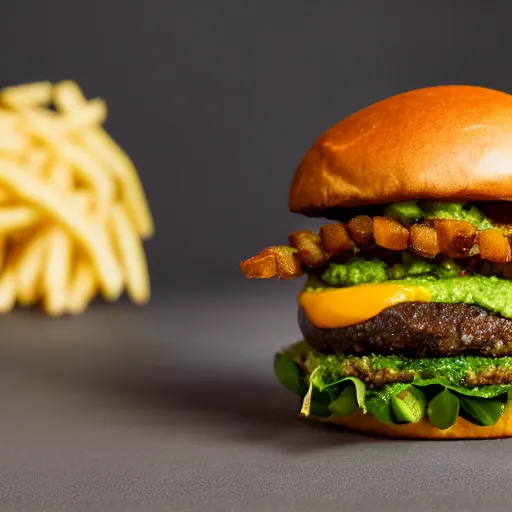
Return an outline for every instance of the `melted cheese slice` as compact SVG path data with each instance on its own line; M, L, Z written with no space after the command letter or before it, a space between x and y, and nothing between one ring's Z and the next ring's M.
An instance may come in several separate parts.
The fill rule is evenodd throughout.
M315 292L302 291L297 300L308 318L317 328L331 328L344 327L365 321L377 315L386 308L402 302L415 301L429 302L431 298L430 292L425 288L417 286L411 286L388 283L381 284L369 284L337 289L327 289L323 291Z

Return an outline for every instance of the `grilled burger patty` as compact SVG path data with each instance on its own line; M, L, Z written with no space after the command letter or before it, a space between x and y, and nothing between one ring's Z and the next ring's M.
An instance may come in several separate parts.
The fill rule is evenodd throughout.
M512 320L495 315L480 307L461 303L407 302L387 308L376 316L362 323L340 328L322 329L313 325L306 316L302 309L299 309L299 325L304 337L313 348L325 354L400 354L412 358L433 357L465 355L469 354L496 357L512 355Z

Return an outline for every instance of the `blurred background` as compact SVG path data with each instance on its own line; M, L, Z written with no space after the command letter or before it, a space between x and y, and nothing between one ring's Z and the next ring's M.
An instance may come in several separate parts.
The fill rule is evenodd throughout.
M59 510L58 504L90 500L100 511L108 498L111 510L128 510L128 504L162 499L184 507L193 493L218 510L248 502L242 491L230 502L227 480L239 490L255 481L254 471L293 475L284 483L278 478L256 481L268 498L293 483L287 497L300 496L294 510L311 505L301 497L309 478L302 461L289 458L282 467L275 462L274 451L322 450L334 442L328 433L312 432L295 423L293 399L273 381L271 362L275 348L297 340L295 294L303 282L247 282L238 269L239 261L256 253L266 245L284 243L288 232L320 224L287 212L288 187L297 164L317 137L341 118L379 99L406 90L437 84L475 84L512 92L512 3L463 0L421 2L366 0L326 1L154 0L20 0L3 3L0 19L0 86L43 80L74 79L89 97L106 98L109 108L108 130L133 159L142 178L155 219L157 235L146 245L155 297L146 309L113 305L92 308L81 317L54 319L17 311L0 319L4 339L0 344L2 422L0 428L0 503L2 510ZM382 500L399 500L404 480L399 475ZM334 488L356 499L367 492L354 485ZM241 443L251 469L234 463ZM404 461L388 459L390 467L402 467ZM389 473L374 460L371 468ZM261 446L270 447L268 458L261 453ZM215 393L204 397L210 384Z
M259 1L95 0L80 3L67 0L6 2L0 19L1 63L0 85L40 80L75 79L90 97L105 97L111 110L107 128L133 158L143 179L156 220L157 235L147 248L156 290L225 289L234 285L253 291L259 284L246 285L237 268L238 262L268 244L281 243L290 231L308 222L286 211L288 186L296 166L316 137L344 116L375 101L401 91L435 84L470 83L512 91L512 69L509 64L512 40L509 24L512 6L504 2L483 9L480 1L432 1L427 3L377 0L331 2Z

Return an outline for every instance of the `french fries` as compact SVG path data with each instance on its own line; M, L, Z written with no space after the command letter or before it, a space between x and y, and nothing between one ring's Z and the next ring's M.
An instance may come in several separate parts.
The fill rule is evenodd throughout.
M9 311L18 303L23 306L40 306L49 315L77 314L83 311L99 292L108 300L114 301L125 291L136 304L145 304L150 298L150 283L143 242L154 234L153 220L137 170L131 160L102 127L107 117L107 104L100 98L88 100L75 82L65 81L58 83L40 82L5 88L0 93L0 314Z

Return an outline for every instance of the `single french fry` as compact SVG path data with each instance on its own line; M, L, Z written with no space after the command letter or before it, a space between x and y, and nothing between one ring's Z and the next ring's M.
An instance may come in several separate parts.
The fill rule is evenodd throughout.
M11 108L16 109L27 107L48 105L52 99L52 83L45 81L40 82L36 82L4 88L0 93L0 101L5 105Z
M43 299L43 305L47 313L53 316L61 315L65 312L68 296L68 289L71 259L71 242L67 234L61 227L57 225L51 229L47 236L44 257L45 263L43 267L42 279Z
M27 134L20 131L16 131L2 127L0 123L0 153L21 154L26 151L29 147L31 142Z
M67 113L79 107L87 101L80 88L76 82L69 80L64 80L54 85L52 92L53 94L53 101L58 111L63 113Z
M41 148L37 148L29 151L26 157L26 165L29 170L35 174L42 176L44 173L45 167L48 161L48 152Z
M127 291L131 299L138 304L144 304L148 302L150 295L150 287L148 271L144 250L140 239L135 232L122 205L117 203L112 206L111 215L113 233L120 260L123 268Z
M96 289L95 274L85 255L79 255L76 264L74 275L71 283L68 304L68 311L73 314L78 314L84 311L95 295Z
M66 229L91 257L100 282L103 294L108 300L114 300L118 298L122 290L123 283L121 271L113 254L111 245L102 226L97 222L93 222L79 212L68 195L57 192L54 188L22 169L13 165L8 161L0 160L0 184L10 189L20 198L33 204L49 215Z
M82 251L78 251L75 257L75 267L71 281L68 304L68 312L72 314L79 314L85 310L97 291L97 285L95 273L86 254ZM84 191L78 191L73 194L73 200L76 206L82 214L88 215L91 209L92 203L91 193Z
M138 233L144 238L150 238L154 233L154 224L143 187L135 167L133 163L129 157L103 129L99 129L89 130L81 134L81 140L85 147L99 160L103 162L106 168L120 183L123 202L127 206L131 221L136 227Z
M2 188L0 188L0 204L4 204L9 202L11 200L12 196L8 191Z
M1 237L0 240L0 270L3 270L6 265L7 259L6 241L5 237Z
M107 115L107 106L105 100L98 98L94 98L72 110L62 117L62 122L63 126L67 132L79 132L102 125L106 121Z
M50 170L50 174L49 178L52 185L58 190L66 194L70 193L73 185L73 175L72 171L70 167L66 162L60 161L54 161L51 166Z
M32 126L36 126L40 129L50 132L55 136L64 137L73 133L102 125L105 121L107 117L107 106L105 100L98 98L94 98L78 106L72 110L62 114L47 109L35 108L31 108L23 109L20 113L23 120L33 122Z
M19 113L4 109L0 105L0 132L7 132L18 131L20 127L20 118Z
M16 296L16 291L14 275L12 269L8 266L3 269L3 270L0 276L0 313L5 313L13 309L15 304Z
M43 306L48 314L55 316L62 315L65 311L68 298L68 292L71 264L71 241L67 233L61 226L57 224L51 228L47 238L47 244L45 248L45 262L42 277L43 299ZM67 194L71 187L71 173L69 167L61 162L56 162L53 166L51 171L50 180L55 189Z
M34 226L39 221L41 216L39 212L33 208L28 206L0 206L0 233L7 233L22 230Z
M48 228L43 228L27 243L22 248L14 266L16 288L16 292L18 300L22 306L28 306L34 304L38 297L39 283L43 266L44 252L47 245L47 240Z

